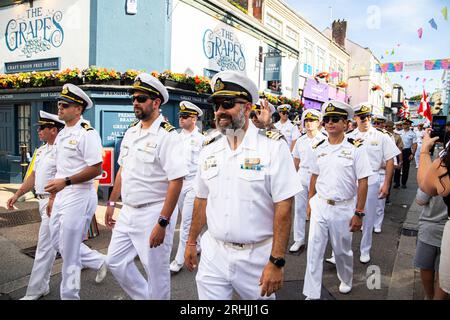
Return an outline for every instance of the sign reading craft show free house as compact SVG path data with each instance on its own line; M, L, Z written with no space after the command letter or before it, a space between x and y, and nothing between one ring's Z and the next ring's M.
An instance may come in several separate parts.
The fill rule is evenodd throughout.
M0 8L0 73L11 73L31 71L53 70L77 67L82 68L87 67L89 62L89 23L90 1L80 0L34 0L32 9L28 1L18 5L9 6Z

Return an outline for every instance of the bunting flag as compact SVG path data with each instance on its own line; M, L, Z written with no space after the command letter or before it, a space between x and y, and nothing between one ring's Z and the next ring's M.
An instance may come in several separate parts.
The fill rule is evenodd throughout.
M398 42L397 47L400 47L401 44L399 43Z
M391 55L394 55L395 51L394 53L394 49L393 50L392 48Z
M420 28L417 30L419 39L422 39L423 33L423 28Z
M386 50L385 53L387 55L389 55L389 50Z
M381 60L385 59L384 58L383 54L382 56L381 54Z
M418 76L415 81L417 82L420 78Z
M429 22L432 28L436 30L437 30L437 25L433 17L430 21L429 19Z
M423 81L421 82L425 83L426 82L426 78L423 78Z
M441 11L443 16L446 21L448 20L448 12L447 7L444 7Z
M401 79L403 79L403 75L400 75Z
M406 80L407 80L411 77L409 76L410 75L406 76Z

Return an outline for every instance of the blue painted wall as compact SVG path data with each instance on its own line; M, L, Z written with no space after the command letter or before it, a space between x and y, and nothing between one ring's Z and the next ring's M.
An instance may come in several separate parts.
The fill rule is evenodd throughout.
M122 71L129 69L145 70L149 72L154 70L161 71L170 68L171 21L167 18L172 9L172 0L141 0L137 2L137 15L127 15L125 10L126 0L91 0L90 64Z

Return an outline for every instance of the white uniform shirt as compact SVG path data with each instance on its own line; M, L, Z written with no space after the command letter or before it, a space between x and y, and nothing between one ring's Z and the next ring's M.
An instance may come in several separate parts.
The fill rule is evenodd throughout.
M403 129L399 134L400 134L404 145L404 149L412 148L413 143L417 143L417 139L416 135L413 130L409 129L406 133Z
M353 145L345 138L341 144L337 145L333 145L329 144L328 139L324 140L321 144L313 148L313 154L316 160L311 162L311 173L318 175L315 187L318 195L327 200L342 201L348 200L354 198L357 193L357 182L358 180L372 175L372 170L367 152L364 148Z
M422 141L424 136L425 130L417 130L415 131L417 143L418 145L422 145Z
M275 128L279 130L283 134L285 138L289 148L294 140L298 139L301 134L297 126L293 125L290 120L287 120L283 125L280 120L274 124Z
M206 138L203 134L201 134L199 130L196 126L191 133L183 129L180 133L185 158L187 161L189 173L185 178L191 178L195 177L198 167L198 157L203 143Z
M392 159L397 156L400 152L388 134L376 129L376 128L371 126L367 132L362 132L357 128L346 135L348 138L359 139L363 144L360 148L366 149L370 162L373 172L379 172L388 160ZM370 177L368 184L371 185L378 182L378 177L374 175Z
M298 172L303 186L308 186L311 176L310 169L311 165L310 162L314 160L313 151L312 146L321 141L327 138L323 133L319 131L315 137L311 138L305 133L297 139L292 154L294 157L300 160L300 164Z
M227 242L246 243L256 243L267 239L273 235L274 204L292 197L302 190L289 149L282 140L269 139L250 123L243 140L236 150L231 150L226 137L221 136L215 141L203 147L199 160L199 168L194 185L194 189L198 198L207 199L206 215L209 233L216 239Z
M122 168L121 175L122 180L121 195L123 203L133 206L149 203L165 201L169 181L173 180L186 176L188 173L186 162L183 156L183 148L180 137L175 130L169 132L160 126L164 119L161 114L146 131L141 135L141 126L140 122L126 131L121 145L118 163Z
M44 190L49 181L55 179L56 169L56 148L54 145L50 145L47 143L37 149L35 159L33 170L35 173L35 190L37 195L48 194Z
M64 127L58 135L55 141L57 170L55 178L65 178L77 174L89 166L92 166L102 162L102 146L101 139L98 133L95 129L91 128L88 130L82 127L83 120L81 118L74 127ZM72 185L73 188L84 188L93 186L94 179L78 184Z

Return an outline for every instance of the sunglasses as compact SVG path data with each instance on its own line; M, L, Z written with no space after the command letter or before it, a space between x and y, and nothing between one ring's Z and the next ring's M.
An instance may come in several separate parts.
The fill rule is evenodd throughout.
M179 115L179 118L186 119L190 118L192 116L186 115Z
M71 105L68 103L62 102L58 102L57 106L59 107L57 108L61 107L65 109L70 107Z
M230 100L226 100L215 102L214 103L214 108L216 112L220 107L221 107L226 110L232 109L237 104L244 104L248 102L246 101L237 101L234 99L228 99Z
M357 116L359 117L361 121L363 121L371 116L369 115L359 115L361 116Z
M136 95L138 96L133 96L132 95L131 100L133 104L136 99L138 103L145 103L148 99L152 100L154 99L147 95Z
M341 119L345 119L344 118L337 116L327 116L323 117L323 119L324 124L325 123L329 123L330 119L332 122L333 123L338 123Z
M281 111L280 113L284 115L288 114L288 112L286 111Z
M317 119L304 119L305 124L307 122L314 122L319 120Z
M46 125L39 125L38 127L38 131L45 130L43 129L49 128L49 129L53 127L54 126Z

